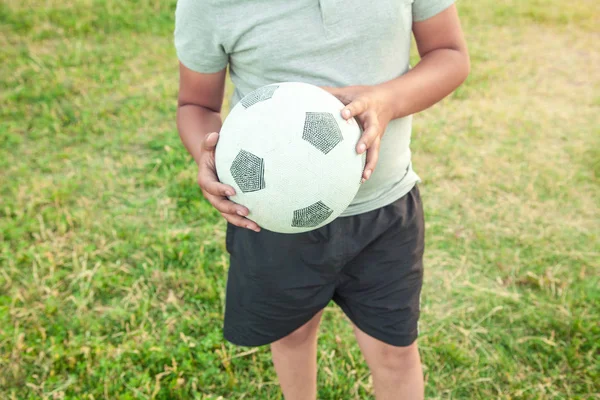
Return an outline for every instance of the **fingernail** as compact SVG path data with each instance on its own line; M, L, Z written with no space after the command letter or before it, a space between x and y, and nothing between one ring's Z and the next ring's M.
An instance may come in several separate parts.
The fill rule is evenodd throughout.
M227 192L226 190L226 195L229 196L233 196L235 193L233 191L229 190Z
M360 143L362 144L359 144L358 148L358 152L359 154L363 153L366 149L366 145L364 143Z
M342 112L343 117L348 118L351 116L351 113L349 109L344 109Z
M241 210L237 210L236 213L241 216L246 216L246 213L245 212Z
M372 170L368 169L370 170L366 170L364 174L365 180L369 179L372 173Z

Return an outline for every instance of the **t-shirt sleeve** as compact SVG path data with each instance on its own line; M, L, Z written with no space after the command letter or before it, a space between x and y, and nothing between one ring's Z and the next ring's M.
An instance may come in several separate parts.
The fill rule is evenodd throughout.
M454 4L455 0L414 0L412 8L413 17L413 21L417 22L425 20L430 18L436 15L445 10L453 4Z
M218 38L218 17L215 13L215 9L207 4L205 0L178 0L175 13L175 21L174 42L178 58L183 65L194 71L204 73L212 73L217 72L225 68L228 61L228 57Z

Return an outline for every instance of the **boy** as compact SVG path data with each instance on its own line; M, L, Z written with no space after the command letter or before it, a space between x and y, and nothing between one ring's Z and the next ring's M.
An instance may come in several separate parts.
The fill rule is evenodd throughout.
M447 96L466 79L469 71L469 57L453 0L380 0L372 3L361 0L179 0L176 13L175 43L180 63L180 91L177 123L182 141L199 166L198 182L205 197L228 221L226 244L230 257L224 327L224 337L233 343L246 346L271 345L273 362L286 400L316 399L316 338L322 309L333 299L351 320L358 343L371 371L377 399L423 399L422 369L416 342L423 269L424 232L423 211L410 154L411 115L425 109ZM300 81L323 86L347 105L340 111L345 119L356 117L365 130L355 150L359 153L368 152L363 183L355 199L342 216L323 228L308 233L289 235L268 232L246 218L249 210L228 200L235 188L219 183L215 172L214 149L217 144L227 65L235 88L231 105L256 88L273 82ZM408 68L411 31L415 37L421 60L413 69Z

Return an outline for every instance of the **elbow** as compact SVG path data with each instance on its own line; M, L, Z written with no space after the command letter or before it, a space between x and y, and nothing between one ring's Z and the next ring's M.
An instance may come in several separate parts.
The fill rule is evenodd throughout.
M471 71L471 63L469 55L467 51L465 55L465 60L464 65L465 63L464 70L464 80L466 80L469 75Z
M465 48L461 53L460 64L460 70L459 74L460 78L460 84L464 83L468 77L471 71L471 66L470 57L468 52Z
M177 106L178 112L181 110L185 108L193 108L203 110L209 112L220 114L222 108L218 107L212 107L209 105L204 105L192 102L184 101L180 100L179 98Z

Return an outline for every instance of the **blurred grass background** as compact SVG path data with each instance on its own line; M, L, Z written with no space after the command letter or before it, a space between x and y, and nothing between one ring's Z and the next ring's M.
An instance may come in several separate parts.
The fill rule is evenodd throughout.
M134 0L2 0L0 10L0 399L281 399L267 348L237 348L222 341L221 323L227 262L223 221L202 198L195 182L195 168L179 142L174 123L178 75L172 40L174 1ZM429 399L600 399L600 290L599 189L600 169L600 3L592 0L504 0L462 0L458 5L472 54L473 71L466 84L447 100L415 118L413 146L415 168L425 180L421 186L427 218L426 278L420 341ZM319 347L319 399L363 399L372 397L371 379L342 312L332 305L324 314Z

